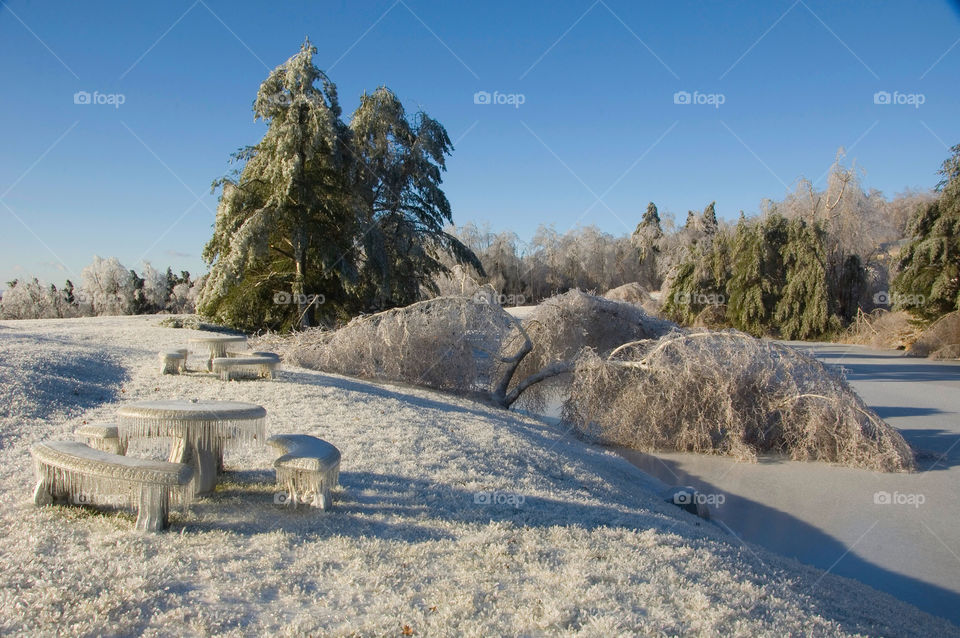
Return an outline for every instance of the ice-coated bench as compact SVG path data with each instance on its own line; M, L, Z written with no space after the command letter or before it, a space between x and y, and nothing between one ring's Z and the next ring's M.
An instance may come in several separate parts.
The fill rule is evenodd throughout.
M281 455L274 463L278 485L282 486L288 494L288 503L295 505L302 503L309 503L323 510L329 509L332 504L331 490L338 482L341 455L339 450L329 443L313 436L298 434L274 435L267 440L267 444L278 450Z
M190 481L193 471L188 465L123 456L94 449L83 443L68 441L50 441L36 444L30 449L35 465L37 483L34 493L34 501L37 506L67 501L73 504L96 504L125 505L137 508L138 512L135 528L144 531L159 531L167 527L171 496L176 495L182 503L189 498L189 492L184 489Z
M160 352L158 356L161 366L161 374L178 374L186 369L187 353L182 349L177 349Z
M120 440L117 426L113 424L86 424L75 430L75 434L84 438L89 447L106 452L119 455L125 455L127 448L126 443Z
M212 359L212 370L224 380L241 377L262 377L272 379L276 368L279 364L279 358L275 355L269 356L251 355L220 357Z

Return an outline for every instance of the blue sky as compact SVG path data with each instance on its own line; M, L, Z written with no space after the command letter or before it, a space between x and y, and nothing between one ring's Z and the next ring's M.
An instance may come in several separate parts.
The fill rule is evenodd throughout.
M95 254L118 257L128 267L140 268L142 261L203 273L200 253L212 230L216 201L209 184L228 170L230 153L261 138L266 125L252 120L251 105L260 82L309 36L319 51L314 61L336 81L346 114L355 109L360 92L385 84L398 94L411 113L421 108L445 125L456 146L444 180L456 223L489 223L494 230L511 229L528 240L539 224L553 224L559 232L590 223L616 235L634 228L649 200L681 219L715 199L720 217L755 212L764 197L779 199L798 177L821 178L841 145L864 171L863 184L891 196L907 187L931 188L950 145L960 142L960 10L951 2L828 2L815 0L630 2L623 0L461 3L422 0L250 3L192 0L159 3L87 2L0 1L0 121L4 122L0 160L0 282L30 274L52 282L75 278ZM75 104L80 90L103 103ZM493 104L474 103L478 91L487 91ZM890 105L874 101L880 91L890 93ZM676 103L677 92L689 92L691 103Z

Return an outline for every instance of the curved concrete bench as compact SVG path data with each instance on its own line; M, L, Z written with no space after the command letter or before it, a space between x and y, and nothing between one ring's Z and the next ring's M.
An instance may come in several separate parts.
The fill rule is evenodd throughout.
M135 529L147 531L159 531L167 527L170 500L175 494L182 503L188 498L188 491L184 489L192 477L192 469L184 464L134 458L96 450L82 443L63 441L49 441L32 446L30 452L33 458L38 482L34 492L34 501L37 506L67 501L77 504L96 504L125 505L138 508Z
M337 484L341 457L340 451L334 446L327 442L312 436L299 434L284 434L270 437L266 443L278 450L281 455L274 463L278 484L284 487L288 494L288 503L295 505L302 503L309 503L323 510L329 509L332 504L331 489Z
M178 374L186 369L186 362L187 356L182 350L172 350L160 352L158 356L161 364L161 374Z
M75 430L75 434L84 438L87 445L95 449L119 455L125 455L127 448L126 442L120 440L117 426L112 424L86 424Z
M262 351L254 351L252 352L227 352L227 357L229 358L258 357L267 357L275 360L280 361L280 355L272 352Z
M233 378L246 377L262 377L272 379L276 368L279 364L279 358L264 356L229 356L214 358L212 362L212 370L220 376L225 381Z

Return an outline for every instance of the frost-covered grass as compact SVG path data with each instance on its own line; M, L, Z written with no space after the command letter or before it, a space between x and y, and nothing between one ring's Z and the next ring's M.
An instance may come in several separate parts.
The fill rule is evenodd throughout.
M425 390L385 386L293 368L282 369L276 381L222 382L208 375L158 376L155 352L185 343L190 331L158 327L157 317L0 322L0 634L129 635L399 635L407 628L416 635L789 635L951 635L958 629L867 587L770 554L660 501L650 480L619 457L587 445L535 420ZM326 438L342 450L341 483L332 512L291 511L275 505L271 454L264 448L227 454L228 472L214 496L198 500L186 514L172 513L172 530L155 536L132 532L132 516L65 507L35 508L29 500L34 478L27 447L37 440L68 437L82 421L110 421L122 402L179 397L252 401L268 408L268 433L303 432ZM519 505L477 503L476 495L492 492Z

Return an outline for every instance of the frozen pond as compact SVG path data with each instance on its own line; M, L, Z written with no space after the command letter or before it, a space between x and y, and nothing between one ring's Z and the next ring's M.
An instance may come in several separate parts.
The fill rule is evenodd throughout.
M935 614L960 622L960 444L960 364L902 357L900 352L834 344L789 344L809 351L826 363L844 366L857 393L889 423L899 429L912 446L927 452L915 474L886 474L814 463L793 462L769 458L756 464L738 463L727 458L674 453L650 455L626 450L620 451L629 461L668 484L689 484L710 495L723 495L723 505L711 507L712 517L738 537L837 574L857 579Z

